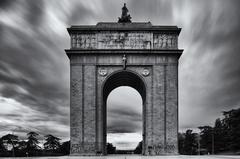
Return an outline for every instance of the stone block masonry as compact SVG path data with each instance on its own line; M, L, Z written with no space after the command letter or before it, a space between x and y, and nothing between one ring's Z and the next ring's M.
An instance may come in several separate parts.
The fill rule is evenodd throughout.
M142 155L171 155L178 154L178 141L177 137L178 133L178 60L181 55L183 50L178 49L178 36L181 29L175 26L155 26L149 23L98 23L97 25L85 26L73 26L68 29L71 39L71 49L65 50L70 60L70 114L71 148L71 155L89 156L102 155L106 155L106 102L108 94L114 89L120 86L129 86L134 88L141 94L143 101L143 144Z

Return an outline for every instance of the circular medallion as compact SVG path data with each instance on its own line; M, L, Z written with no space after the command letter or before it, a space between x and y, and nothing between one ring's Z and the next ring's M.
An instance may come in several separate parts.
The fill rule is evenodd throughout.
M98 73L102 76L106 76L107 74L107 70L105 69L99 69Z
M146 68L144 68L142 72L143 77L144 76L148 76L150 73L148 69Z

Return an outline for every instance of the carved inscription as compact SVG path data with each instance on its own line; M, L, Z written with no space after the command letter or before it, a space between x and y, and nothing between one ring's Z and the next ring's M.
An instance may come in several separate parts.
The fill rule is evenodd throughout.
M151 47L151 37L149 33L142 33L144 32L139 33L135 32L131 33L123 32L108 32L106 33L102 33L98 34L98 49L113 49L111 48L118 49L150 49Z

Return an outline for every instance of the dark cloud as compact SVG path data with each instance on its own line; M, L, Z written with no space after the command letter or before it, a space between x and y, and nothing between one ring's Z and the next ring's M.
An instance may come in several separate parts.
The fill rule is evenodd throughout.
M21 119L22 117L22 115L21 114L17 114L13 113L11 114L10 112L9 114L5 114L3 115L7 118L11 118L17 120Z
M124 120L114 120L116 121L112 121L111 124L108 124L107 133L135 133L141 131L141 122L138 123L130 121L131 120L125 121L127 120L122 121Z
M132 133L141 132L142 126L142 115L135 111L128 110L128 109L119 111L121 110L120 109L118 110L108 111L109 115L107 116L108 120L107 125L107 129L108 133Z
M35 0L31 1L26 1L23 3L27 6L23 8L26 10L25 16L27 20L32 26L37 27L38 25L42 25L41 24L44 12L45 7L44 5L44 1L33 1Z
M51 113L56 112L60 113L56 108L62 105L63 101L65 101L65 105L67 104L68 94L67 87L63 85L63 81L58 81L62 75L57 72L58 68L54 64L59 65L54 60L49 57L50 52L44 49L29 36L24 34L20 33L8 28L7 32L11 32L15 38L15 40L20 41L20 47L13 46L7 43L2 43L2 50L1 59L5 60L0 62L3 67L7 63L8 68L5 67L2 71L3 72L1 80L5 83L1 92L2 96L7 97L12 97L24 104L34 106L42 111ZM24 89L27 92L17 92L19 87ZM51 107L51 109L46 109L46 107Z
M77 3L77 4L73 6L70 16L69 15L67 23L70 25L74 25L85 24L89 23L89 20L96 18L96 12L94 12L89 8L86 6L85 6L81 3Z
M0 9L7 9L11 7L16 1L17 0L1 0L0 3Z
M132 121L141 121L142 119L142 115L141 111L140 112L139 114L139 111L136 111L136 109L132 109L128 104L127 108L121 105L116 105L118 104L111 106L114 107L108 110L109 117L114 118L120 117L123 118L128 119ZM142 111L142 106L137 105L136 106L141 108L138 109Z

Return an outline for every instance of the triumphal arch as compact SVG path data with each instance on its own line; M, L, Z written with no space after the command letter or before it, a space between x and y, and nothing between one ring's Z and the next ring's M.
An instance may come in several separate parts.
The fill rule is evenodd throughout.
M122 86L129 86L134 88L141 94L143 101L143 141L142 154L147 155L178 154L178 60L181 55L183 50L178 49L178 36L181 30L176 26L159 26L153 25L149 22L131 22L131 17L127 13L124 5L122 15L117 22L101 22L95 25L88 25L72 26L68 29L71 39L71 49L65 50L70 60L70 119L71 155L106 155L106 101L110 92L117 87Z

